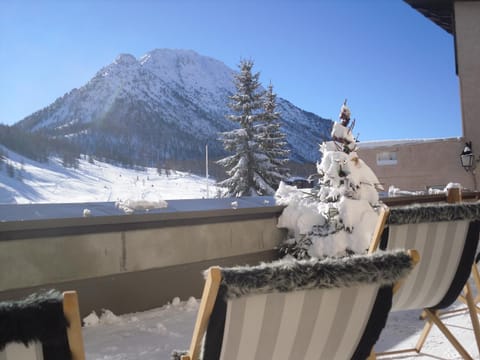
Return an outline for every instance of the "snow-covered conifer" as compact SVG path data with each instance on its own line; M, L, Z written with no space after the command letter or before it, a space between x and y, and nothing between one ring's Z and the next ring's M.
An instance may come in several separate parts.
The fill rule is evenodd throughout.
M228 177L217 185L227 188L226 196L241 196L274 194L273 186L264 178L265 173L269 173L263 168L269 159L260 143L259 126L262 122L265 115L263 110L264 100L264 92L259 81L259 73L252 73L253 61L249 60L242 60L239 65L240 71L235 77L236 93L230 97L229 107L235 112L226 117L240 126L231 131L221 133L221 139L226 150L233 154L218 161L220 165L225 166Z
M256 127L256 134L261 151L265 154L265 160L259 163L259 171L267 183L272 187L276 189L282 180L283 180L289 175L289 171L286 165L288 161L289 150L287 148L286 136L281 130L280 114L276 109L276 95L273 91L273 87L271 83L265 93L263 106L264 112L260 122Z
M290 237L286 243L281 246L281 252L298 258L332 256L340 256L351 253L361 253L367 251L378 217L377 209L381 206L377 190L382 188L376 176L370 168L361 160L356 152L356 140L351 134L352 126L347 128L350 118L350 112L345 102L342 107L339 118L339 122L334 123L332 134L334 141L321 143L320 149L323 154L322 160L317 166L319 185L310 192L281 184L276 194L277 203L287 205L279 219L278 226L289 229Z

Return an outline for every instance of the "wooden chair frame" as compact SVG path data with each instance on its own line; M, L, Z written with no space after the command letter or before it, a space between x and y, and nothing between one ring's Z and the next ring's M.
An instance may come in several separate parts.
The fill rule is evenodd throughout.
M480 301L480 273L478 269L477 263L474 263L472 267L472 271L471 276L473 278L475 286L477 290L477 294L474 299L475 306L477 313L479 313L480 315L480 306L479 308L478 304ZM467 303L466 298L463 297L465 296L460 296L462 297L458 299L466 303Z
M380 245L381 237L383 232L390 213L390 209L387 207L382 207L380 210L379 218L375 227L373 235L372 240L369 247L368 252L370 254L378 250L378 249Z
M81 326L81 319L79 309L79 305L77 293L76 291L67 291L63 293L63 309L65 316L68 320L69 326L67 329L67 336L72 356L72 360L85 360L85 356L84 345Z
M209 268L201 300L190 347L187 355L182 355L180 360L198 360L201 352L201 346L202 340L207 328L209 320L213 310L222 278L220 267L212 267Z

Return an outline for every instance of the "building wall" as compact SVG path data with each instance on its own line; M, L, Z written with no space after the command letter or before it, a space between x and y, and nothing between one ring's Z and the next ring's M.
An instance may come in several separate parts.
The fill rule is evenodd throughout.
M454 1L455 31L455 46L458 76L460 85L460 94L462 114L462 138L456 138L383 145L360 144L359 156L370 166L384 186L386 191L392 185L403 190L423 190L430 186L442 186L452 182L459 182L463 187L473 190L478 190L477 186L480 182L480 168L473 172L467 172L461 167L459 157L466 141L471 141L476 160L480 160L480 1ZM384 161L383 165L378 163L377 158L381 152L395 152L397 157L396 161Z
M426 140L419 140L394 144L385 142L371 143L359 143L359 155L375 173L387 192L391 185L403 190L420 191L432 186L442 187L451 182L461 183L463 187L470 189L474 188L472 173L468 173L462 168L459 156L464 146L464 141L460 138L447 138L449 139ZM379 159L380 153L395 153L396 160L387 161Z
M472 141L473 151L477 158L480 156L480 2L464 1L454 1L455 21L455 36L457 65L460 84L463 135L466 140ZM476 174L478 183L480 184L480 171Z

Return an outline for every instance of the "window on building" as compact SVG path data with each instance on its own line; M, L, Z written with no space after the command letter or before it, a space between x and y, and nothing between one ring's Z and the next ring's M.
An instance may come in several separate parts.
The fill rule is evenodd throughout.
M385 151L387 152L383 152L377 153L377 165L396 165L397 163L397 152L395 151Z

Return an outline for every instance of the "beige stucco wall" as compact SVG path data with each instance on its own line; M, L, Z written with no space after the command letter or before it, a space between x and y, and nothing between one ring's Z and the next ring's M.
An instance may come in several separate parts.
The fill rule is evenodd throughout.
M456 53L461 100L463 136L467 140L472 141L474 154L478 157L480 156L480 2L462 1L454 1L455 21ZM480 171L477 171L477 183L480 183Z
M376 174L386 191L392 185L403 190L423 190L431 186L442 186L452 182L460 183L465 188L474 189L472 174L465 171L461 166L459 155L462 151L464 146L463 140L459 138L450 138L448 139L428 140L385 145L370 143L360 143L358 154ZM397 153L397 163L389 165L377 165L377 154L385 151Z

